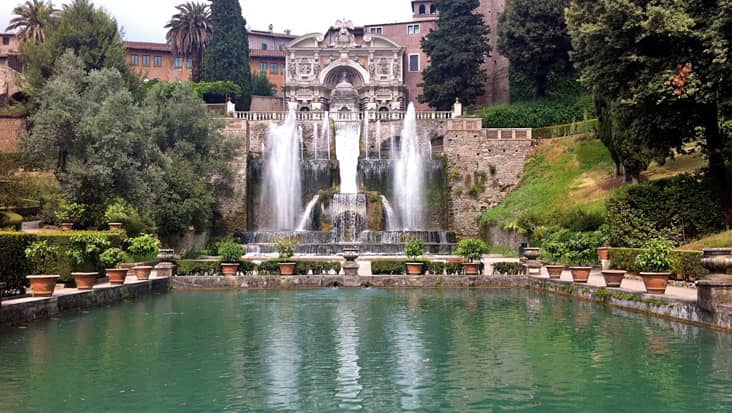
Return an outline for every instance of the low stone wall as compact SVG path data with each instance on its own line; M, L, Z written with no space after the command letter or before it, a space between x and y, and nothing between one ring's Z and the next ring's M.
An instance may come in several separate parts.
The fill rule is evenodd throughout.
M28 298L4 301L0 310L0 326L14 326L21 325L31 322L50 318L62 313L83 310L118 303L124 300L136 298L157 293L167 293L170 289L170 278L155 278L147 281L139 281L119 286L108 285L96 287L91 291L78 291L71 293L60 294L46 298Z
M223 289L304 289L335 287L356 288L368 287L381 288L525 288L528 284L527 276L446 276L442 275L426 276L354 276L324 275L320 276L186 276L173 277L172 282L172 288L181 290L202 289L216 290Z
M631 311L670 319L723 331L732 332L732 306L723 308L718 312L708 312L701 309L697 304L697 300L686 300L659 295L652 295L615 288L598 287L589 285L580 285L570 282L553 280L542 278L530 277L528 282L530 288L556 294L563 295L625 309Z

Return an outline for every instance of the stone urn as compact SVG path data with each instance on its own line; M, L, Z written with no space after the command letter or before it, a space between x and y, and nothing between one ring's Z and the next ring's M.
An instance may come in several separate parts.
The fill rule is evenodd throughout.
M562 265L546 265L547 272L549 276L550 279L560 279L562 273L566 266Z
M173 271L175 267L174 263L168 262L162 262L154 267L156 272L156 276L159 278L168 278L173 276ZM238 263L237 266L238 269Z
M359 250L354 247L347 247L343 249L342 257L346 260L342 266L345 276L358 276L359 264L355 261L359 256Z
M710 274L701 279L696 281L698 301L698 305L704 310L710 312L718 312L721 305L732 305L732 275L727 274L728 270L732 267L732 248L714 248L712 249L704 249L703 257L701 261L703 266L710 271Z
M57 282L60 277L57 275L31 275L26 277L30 283L30 288L34 297L52 297Z
M108 223L109 231L121 231L122 229L123 224L121 223L115 222L113 223Z
M587 283L592 269L592 267L575 266L569 268L571 272L574 283Z
M240 265L239 263L221 263L222 274L225 276L236 276L237 273Z
M142 281L143 280L148 280L150 276L151 271L153 270L153 266L136 266L132 268L138 280Z
M669 279L673 273L667 272L640 272L640 276L642 277L644 285L648 294L659 295L665 294Z
M160 263L163 262L175 262L176 260L175 254L173 249L160 249L156 257L156 261Z
M77 272L70 274L73 276L78 290L87 291L92 290L96 282L98 274L97 272Z
M528 247L524 249L523 257L525 258L525 264L527 271L528 275L539 275L541 272L541 263L538 259L540 255L540 248L532 247Z
M532 247L528 247L524 249L524 253L523 256L529 261L535 261L540 255L540 248Z
M106 269L106 274L109 279L110 284L115 285L123 285L125 282L128 273L128 269L118 269Z
M602 273L604 279L607 287L618 288L621 286L622 281L625 277L626 271L622 270L603 270Z
M296 264L295 262L283 262L278 264L280 275L285 276L291 276L295 274Z

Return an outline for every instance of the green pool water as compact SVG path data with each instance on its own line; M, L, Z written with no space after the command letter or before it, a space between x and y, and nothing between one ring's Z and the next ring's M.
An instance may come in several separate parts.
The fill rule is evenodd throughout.
M361 411L378 412L412 411L660 412L732 411L732 336L694 327L525 290L331 290L301 291L207 292L178 292L0 332L0 412L134 412Z

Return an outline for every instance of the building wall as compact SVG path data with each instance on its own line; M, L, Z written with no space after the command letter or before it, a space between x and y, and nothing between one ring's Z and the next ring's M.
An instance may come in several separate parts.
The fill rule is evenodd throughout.
M266 65L266 70L263 72L267 74L267 78L275 87L274 94L282 97L282 93L285 82L285 74L286 70L284 53L279 56L261 56L255 51L251 51L249 63L251 74L257 74L262 73L264 68L261 65ZM276 67L276 72L272 70Z
M509 62L507 58L499 54L497 49L498 33L498 16L505 8L506 0L481 0L480 5L477 11L483 14L484 18L490 29L489 41L492 49L491 54L486 60L483 66L487 73L488 77L485 87L485 94L478 99L478 104L487 105L506 103L510 103Z
M176 67L176 56L170 50L166 44L129 42L127 50L127 60L131 69L145 79L153 80L158 79L163 81L172 82L183 80L190 80L191 76L191 71L188 67L187 63L184 58L182 67ZM155 57L161 57L161 65L155 66ZM146 66L144 62L144 56L149 56L149 62ZM137 65L133 61L133 56L137 56Z
M262 73L266 73L268 79L272 84L276 86L275 94L281 96L285 82L286 69L285 64L286 59L283 50L288 43L298 37L293 35L285 33L277 33L270 31L264 31L250 30L248 34L248 39L250 51L250 69L252 74ZM266 70L263 69L262 65L266 65ZM272 71L274 65L277 71Z
M26 128L26 119L0 118L0 153L14 153L18 152L18 146L20 137Z

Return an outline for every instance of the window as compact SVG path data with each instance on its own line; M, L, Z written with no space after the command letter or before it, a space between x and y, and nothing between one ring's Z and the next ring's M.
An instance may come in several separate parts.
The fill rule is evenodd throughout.
M278 72L278 64L271 64L270 67L270 73L275 74L279 73Z
M177 69L181 69L183 65L183 58L181 57L176 57L175 62L175 66Z
M434 15L437 14L437 9L436 4L435 6L434 4L430 6L430 14Z
M6 46L9 45L10 41L10 37L6 36L5 35L2 39L2 44Z
M136 54L132 54L130 58L131 64L132 65L139 65L139 56Z
M260 73L266 74L267 72L267 63L261 63L260 66Z
M408 25L407 28L407 33L410 34L419 34L420 32L420 25L418 24L414 24L412 25Z
M424 4L423 4L419 6L419 15L425 15L426 13L426 8Z
M142 58L142 62L143 66L149 66L150 64L150 56L148 55L143 55Z
M154 56L154 66L157 67L162 67L162 61L163 63L162 56Z
M188 58L190 59L187 59L186 67L189 69L193 68L192 67L192 59Z
M409 57L409 71L412 72L419 72L420 70L420 55L416 54L410 54Z
M268 50L268 47L266 43L262 43L261 46L261 50Z
M286 65L284 64L282 65L281 66L281 73L285 74L286 72Z
M383 34L383 27L370 27L369 30L369 32L375 34L379 34L379 35Z

